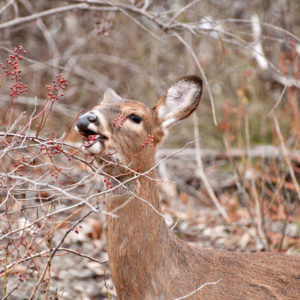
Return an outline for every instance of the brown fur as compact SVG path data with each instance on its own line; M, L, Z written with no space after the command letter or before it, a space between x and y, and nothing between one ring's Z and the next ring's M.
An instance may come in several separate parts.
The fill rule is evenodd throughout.
M120 300L155 299L173 299L181 297L195 290L203 284L219 281L215 284L206 286L186 299L220 299L224 300L235 299L251 300L258 299L300 299L300 257L268 253L245 254L203 249L197 249L176 237L170 230L163 219L153 208L159 211L160 208L156 180L156 173L155 169L124 184L136 195L124 190L120 192L112 192L107 195L107 211L115 213L118 217L107 216L107 247L112 277ZM116 162L128 166L135 171L141 173L146 172L154 166L156 147L163 137L165 131L162 127L163 117L159 118L158 110L167 103L167 91L155 108L151 109L139 101L112 101L112 105L108 100L93 109L101 117L105 118L106 124L99 124L99 132L107 135L108 139L103 150L96 156L99 161L114 159L113 153L117 153L122 160ZM197 90L194 94L194 100L188 107L184 107L179 111L175 111L172 117L178 120L185 118L196 108L199 102L201 93L201 80L194 77L183 78L189 84L196 85ZM119 180L125 182L136 175L118 164L113 164L103 169L108 173L114 176ZM128 119L122 128L116 128L113 123L117 113L127 116L133 113L143 116L143 122L139 125L131 123ZM155 135L155 146L140 147L143 142L148 135ZM111 91L108 97L113 97Z
M205 283L221 280L215 285L207 286L187 299L295 299L300 299L300 258L291 256L270 253L244 254L212 250L196 249L178 238L169 230L162 218L155 213L148 205L134 198L130 203L118 212L118 218L108 217L107 243L112 275L118 294L119 299L174 299L189 293ZM139 197L146 199L159 208L155 183L143 177L141 181L142 190L138 193ZM113 198L109 203L108 211L112 203Z

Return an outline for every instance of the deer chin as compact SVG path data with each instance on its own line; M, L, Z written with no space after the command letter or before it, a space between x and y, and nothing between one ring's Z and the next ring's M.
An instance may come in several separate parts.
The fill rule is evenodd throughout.
M100 141L96 141L91 144L89 145L83 145L83 146L85 150L86 151L90 154L99 154L103 151L104 147L103 143Z

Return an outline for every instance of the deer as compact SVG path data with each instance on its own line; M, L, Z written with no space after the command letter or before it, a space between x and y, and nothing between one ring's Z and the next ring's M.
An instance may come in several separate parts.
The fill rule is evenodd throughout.
M240 299L246 300L263 299L300 299L300 256L266 252L254 253L240 253L218 250L197 248L176 236L169 228L160 211L160 203L158 191L155 159L157 147L173 125L186 118L198 107L202 92L202 79L195 75L181 78L168 88L154 107L149 107L140 101L121 98L113 89L108 89L104 94L102 102L78 118L75 129L86 139L82 145L83 150L94 159L107 177L108 187L111 191L106 194L106 236L110 270L118 298L123 300L182 299Z

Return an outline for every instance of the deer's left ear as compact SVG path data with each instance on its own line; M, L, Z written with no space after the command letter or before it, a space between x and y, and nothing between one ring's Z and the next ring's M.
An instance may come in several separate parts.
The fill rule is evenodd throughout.
M179 80L166 91L162 97L158 102L154 108L157 114L159 120L161 121L164 128L168 128L169 127L178 121L183 119L189 116L197 107L200 101L201 96L202 92L202 81L200 77L194 76L188 76Z
M117 104L121 102L125 102L125 100L118 95L114 90L109 88L109 89L106 90L104 94L103 99L103 100L99 102L102 104Z

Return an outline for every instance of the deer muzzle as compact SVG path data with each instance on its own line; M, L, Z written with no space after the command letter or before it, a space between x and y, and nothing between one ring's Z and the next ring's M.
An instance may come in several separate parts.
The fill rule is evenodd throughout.
M83 137L83 145L86 150L92 154L97 154L101 152L103 150L105 141L108 140L107 136L99 132L98 128L100 127L100 123L99 119L96 115L96 114L92 112L89 112L85 114L81 116L80 116L76 124L75 128Z

